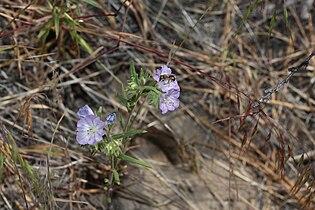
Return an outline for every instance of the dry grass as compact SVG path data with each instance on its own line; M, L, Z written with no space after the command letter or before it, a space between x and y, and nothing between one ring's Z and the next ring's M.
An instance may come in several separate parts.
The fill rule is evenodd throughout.
M274 87L287 77L289 68L300 65L315 50L315 30L314 1L302 1L277 5L271 2L251 6L243 1L181 1L151 1L145 0L123 1L99 1L100 9L80 1L67 9L67 13L80 24L74 33L73 25L64 22L58 27L49 24L56 8L50 8L46 0L18 1L0 0L0 209L108 209L104 180L111 171L107 159L101 155L91 156L87 150L79 146L75 140L76 111L86 103L95 109L101 105L107 113L114 110L126 114L126 110L119 102L116 96L128 76L128 67L131 61L153 74L156 68L167 63L176 73L182 91L180 109L163 117L158 110L146 105L134 127L149 130L147 134L136 138L130 150L131 154L152 164L153 168L149 170L129 165L122 174L122 184L114 189L111 209L314 209L315 182L314 154L315 138L315 58L311 58L305 70L296 72L280 90L272 94L269 103L262 103L257 107L252 106L255 100L264 95L264 90ZM271 32L269 24L275 10L277 15ZM46 39L37 36L46 27L48 32ZM71 1L57 1L56 6L63 7ZM288 12L289 26L283 13L284 7ZM245 16L248 7L252 8L249 17Z

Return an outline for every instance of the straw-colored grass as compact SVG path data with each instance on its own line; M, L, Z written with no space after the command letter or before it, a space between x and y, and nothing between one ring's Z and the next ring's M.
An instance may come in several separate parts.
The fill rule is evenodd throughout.
M146 0L104 1L93 0L77 1L59 1L54 5L45 0L16 1L0 0L0 209L216 209L314 209L315 172L314 156L315 134L315 58L314 1L288 1L284 4L280 3L252 1L150 1ZM116 111L126 115L126 109L118 102L117 94L128 79L128 69L131 62L152 74L162 65L168 63L175 73L181 88L180 109L165 115L146 104L138 116L134 129L147 129L147 133L136 137L128 149L131 155L152 164L153 168L147 169L122 162L120 186L114 186L112 193L106 193L104 179L109 177L111 170L106 157L101 154L92 155L75 141L76 113L81 106L88 104L94 109L103 106L106 113ZM293 67L298 67L291 76L288 70Z

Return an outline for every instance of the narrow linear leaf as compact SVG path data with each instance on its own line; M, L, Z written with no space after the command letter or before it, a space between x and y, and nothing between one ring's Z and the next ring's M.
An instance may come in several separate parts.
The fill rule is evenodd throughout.
M128 162L143 166L146 168L151 168L153 167L149 164L145 162L139 160L127 155L121 154L119 157L119 158Z
M117 95L118 98L122 104L126 107L127 107L128 103L128 99L127 101L126 96L122 95Z
M75 21L68 13L64 12L64 14L67 20L68 19L70 22L71 23L75 25L77 24Z
M284 16L287 23L288 20L288 12L286 8L284 8Z
M271 36L272 30L274 27L276 20L276 10L274 10L272 17L269 24L269 38Z
M76 38L81 46L90 54L92 54L93 50L87 42L78 34L76 34Z
M17 146L13 137L9 131L7 131L7 134L8 138L10 141L12 148L11 152L12 158L15 162L19 162L23 170L35 184L36 180L37 182L37 177L36 175L31 168L27 161L20 155L19 150Z
M120 125L121 128L123 129L125 127L126 123L124 118L118 111L117 115Z
M251 12L253 6L250 2L250 4L247 9L246 14L244 16L243 21L246 22Z
M128 137L138 134L146 133L146 131L144 130L130 130L124 133L118 134L113 135L112 138L116 140L117 139L125 138Z
M0 46L0 52L12 49L16 47L17 46L11 45L2 45L4 46Z
M288 13L287 8L284 8L284 16L286 24L286 27L289 27L290 26L289 21Z
M130 77L132 82L136 84L138 84L138 75L135 69L135 66L133 62L130 64Z
M0 155L0 183L3 179L3 174L5 170L4 169L4 165L5 157L1 152Z
M100 106L97 111L97 116L101 118L103 112L103 108L104 107Z
M53 24L51 20L50 21L45 24L45 25L40 31L37 36L40 40L41 39L45 40L49 33L50 29Z
M58 39L60 28L60 23L59 14L60 16L59 10L57 7L55 10L54 17L54 21L55 33L56 39Z
M93 0L84 0L82 1L90 5L99 9L103 9L102 8L99 3Z

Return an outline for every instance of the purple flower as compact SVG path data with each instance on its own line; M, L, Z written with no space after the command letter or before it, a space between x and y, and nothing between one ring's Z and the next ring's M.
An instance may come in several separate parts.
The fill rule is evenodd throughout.
M157 71L153 78L156 80L159 87L163 92L167 92L171 90L172 89L180 90L179 86L176 80L176 76L172 74L171 69L169 68L165 65L164 65L160 68L162 69L157 69Z
M76 140L77 140L79 144L83 145L88 144L95 144L103 139L103 136L106 134L104 130L105 124L103 121L101 121L99 117L94 115L89 115L87 116L82 118L78 121L77 126L77 133Z
M171 69L165 65L164 65L160 68L162 69L157 69L157 71L153 78L158 82L160 81L160 76L163 75L168 75L172 74Z
M112 124L116 118L116 113L110 113L112 114L108 114L106 118L106 121L108 126L112 125Z
M167 113L169 111L173 111L177 108L179 107L179 99L180 91L176 89L173 89L164 94L162 96L160 99L160 108L163 114Z
M77 133L76 140L77 140L79 144L83 145L88 144L95 144L103 139L103 136L106 134L104 130L105 124L98 116L95 116L91 108L87 105L86 105L82 107L81 107L77 113L77 115L79 118L79 120L77 124L77 130L76 128Z
M81 107L77 113L77 115L79 118L80 119L84 118L85 117L90 115L94 115L94 114L91 108L87 105L86 105L82 107Z
M157 69L157 71L153 78L157 83L158 87L160 88L163 93L163 94L160 99L160 108L163 114L167 113L169 111L173 111L177 108L179 107L179 102L180 88L177 82L176 77L172 72L170 68L165 65L164 65L160 68L162 69Z
M172 80L167 78L167 79L162 80L157 83L159 87L163 92L167 92L173 89L178 90L179 92L180 88L176 80Z

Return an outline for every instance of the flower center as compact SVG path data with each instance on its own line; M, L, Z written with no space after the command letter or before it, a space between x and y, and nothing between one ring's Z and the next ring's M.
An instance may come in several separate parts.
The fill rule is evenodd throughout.
M93 134L97 133L97 129L98 130L96 126L94 125L92 125L88 130L89 135L90 134Z

